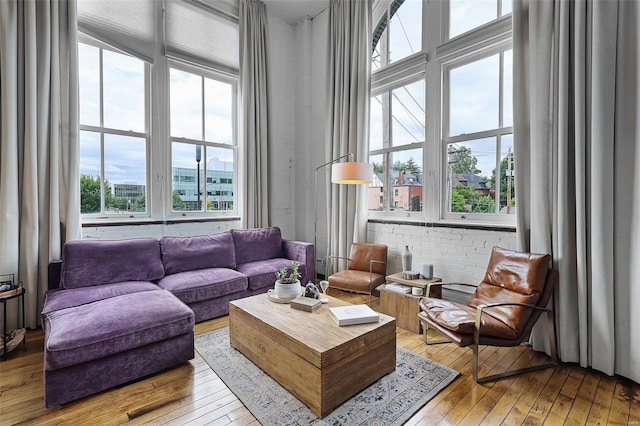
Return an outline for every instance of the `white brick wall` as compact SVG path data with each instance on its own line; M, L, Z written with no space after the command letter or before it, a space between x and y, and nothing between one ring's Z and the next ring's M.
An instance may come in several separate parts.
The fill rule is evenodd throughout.
M388 245L388 259L387 274L402 271L401 255L407 244L412 254L412 270L421 271L423 263L430 263L434 265L434 276L443 278L443 281L451 281L476 284L481 281L485 273L492 247L497 246L510 249L516 249L516 233L499 230L482 230L423 226L419 225L404 224L370 223L368 225L368 241L372 243L379 243Z

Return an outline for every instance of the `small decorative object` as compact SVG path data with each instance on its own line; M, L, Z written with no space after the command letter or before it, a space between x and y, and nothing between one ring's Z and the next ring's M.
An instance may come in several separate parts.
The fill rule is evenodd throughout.
M433 277L433 265L428 263L424 263L422 266L422 275L424 279L432 279Z
M296 298L300 293L300 283L299 279L301 276L298 269L300 264L296 261L292 261L291 274L286 266L275 271L276 278L275 289L276 296L281 299L290 300Z
M312 312L317 309L322 305L321 301L317 299L306 297L297 297L291 301L291 308L301 310L308 312Z
M409 271L403 271L402 273L402 277L403 279L412 280L418 279L420 277L420 273L415 271L411 271L407 270Z
M305 290L304 297L314 299L319 299L319 294L320 294L319 290L315 284L311 282L310 282L305 286Z
M404 251L402 254L402 264L403 272L406 271L410 271L412 266L412 254L407 244Z
M327 296L327 291L329 286L329 282L326 280L322 280L319 284L321 288L324 295L321 301L324 305L324 303L329 303L329 299L325 296Z
M412 295L417 296L422 296L424 293L423 289L419 287L412 287Z

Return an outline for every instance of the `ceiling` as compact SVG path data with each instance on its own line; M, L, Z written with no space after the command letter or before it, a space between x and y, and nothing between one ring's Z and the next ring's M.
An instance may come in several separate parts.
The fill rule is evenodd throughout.
M291 25L295 25L307 16L313 18L329 6L329 0L262 0L266 5L268 11L281 18Z

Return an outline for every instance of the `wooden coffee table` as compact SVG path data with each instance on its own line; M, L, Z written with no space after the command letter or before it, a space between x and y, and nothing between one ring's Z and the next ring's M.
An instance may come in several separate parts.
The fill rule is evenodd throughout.
M396 368L396 352L395 319L380 313L380 322L340 327L328 316L329 308L350 304L329 296L330 301L312 313L294 309L289 305L271 302L265 294L230 302L229 321L231 346L238 350L308 406L317 417L323 418L343 402Z

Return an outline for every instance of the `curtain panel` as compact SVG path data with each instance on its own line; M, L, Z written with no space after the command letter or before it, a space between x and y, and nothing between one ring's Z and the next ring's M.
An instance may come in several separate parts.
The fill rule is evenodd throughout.
M244 141L244 199L244 220L247 228L269 226L269 167L268 96L268 46L266 9L264 3L258 0L240 0L240 83L242 110L241 136Z
M640 130L640 32L640 3L625 1L549 1L515 0L513 12L514 74L514 143L518 213L518 247L526 251L551 253L559 275L555 296L558 349L562 360L640 381L640 324L631 311L640 304L640 288L637 284L640 268ZM533 336L534 347L538 346L544 324L538 324Z
M330 161L352 152L355 157L354 161L368 162L368 154L371 58L372 32L372 10L370 1L331 0L329 8L328 57L328 81L327 114L328 120L326 129L327 145L326 160ZM327 191L328 244L326 257L333 256L348 257L352 242L367 241L367 187L363 185L332 185L327 175L326 187ZM334 272L327 270L327 276ZM337 265L333 265L334 271Z
M72 0L65 1L4 0L0 4L0 273L14 273L27 290L25 304L27 328L39 325L43 296L47 288L47 264L52 259L60 259L62 246L65 241L80 238L78 109L76 2ZM8 320L17 316L9 313Z

